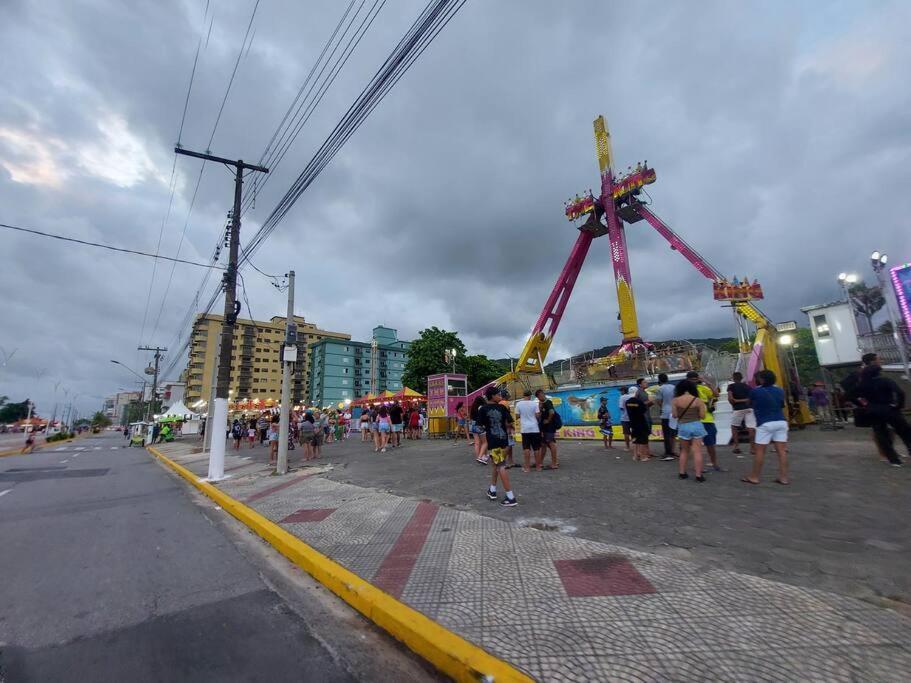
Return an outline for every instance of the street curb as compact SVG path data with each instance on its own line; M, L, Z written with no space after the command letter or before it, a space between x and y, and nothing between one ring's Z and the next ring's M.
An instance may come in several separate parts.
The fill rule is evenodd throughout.
M223 509L251 529L293 563L301 568L351 606L442 672L457 681L471 682L484 681L531 683L533 679L506 662L497 658L384 592L332 560L247 506L242 504L167 457L153 447L146 446L150 453L213 500Z

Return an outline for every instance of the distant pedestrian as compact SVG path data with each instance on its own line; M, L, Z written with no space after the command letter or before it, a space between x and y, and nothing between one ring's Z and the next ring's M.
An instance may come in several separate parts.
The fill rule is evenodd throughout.
M374 451L385 453L392 428L391 420L387 407L384 405L379 408L377 416L378 440L378 444Z
M268 432L268 427L269 423L265 416L261 415L257 421L257 427L259 431L260 442L261 446L266 440Z
M364 408L359 418L359 424L361 435L361 441L364 442L369 441L370 437L370 417L369 410Z
M597 417L605 448L612 449L613 435L613 430L612 421L609 409L607 405L607 397L603 396L600 399L600 404L597 413Z
M620 415L621 427L625 445L625 449L629 452L631 437L629 416L626 407L626 402L637 393L637 387L633 386L628 388L627 393L620 396L618 403Z
M775 385L776 377L771 370L763 370L756 374L760 385L752 389L749 396L756 420L755 450L751 473L740 480L753 485L759 485L767 446L772 442L778 456L779 472L775 482L782 485L790 484L788 473L787 443L788 439L788 423L784 414L785 400L784 390Z
M860 383L857 385L856 394L858 400L863 402L877 443L880 449L893 467L902 467L901 459L894 447L890 426L904 443L911 456L911 428L902 414L905 404L905 392L891 379L883 376L880 365L872 365L862 370Z
M477 414L477 421L485 428L486 440L491 466L491 482L488 488L487 497L491 500L497 500L497 486L498 480L502 484L505 494L504 498L500 502L500 506L509 507L517 505L517 501L511 487L507 465L507 451L509 440L509 433L512 427L513 419L509 411L501 402L502 398L500 390L493 386L484 391L487 401L479 410Z
M536 458L541 447L540 404L538 400L532 399L530 389L525 389L523 393L523 399L516 403L516 412L518 416L523 452L523 472L530 472L532 452Z
M732 376L733 381L727 386L728 399L732 409L731 421L733 453L737 454L741 453L739 446L739 433L741 428L747 429L751 453L756 450L753 444L757 425L754 412L751 406L749 397L751 389L743 380L743 374L735 371Z
M268 436L270 455L269 465L277 465L277 460L279 440L279 424L277 419L275 417L269 425Z
M488 460L486 437L485 428L478 420L478 415L480 408L487 404L483 396L479 395L475 399L470 410L470 431L474 438L474 453L476 461L481 464L486 464Z
M539 452L539 457L536 463L536 469L541 472L545 450L550 451L551 463L547 469L554 470L559 468L556 438L556 434L562 425L561 420L555 409L552 401L548 398L543 390L539 389L535 394L541 404L540 411L542 446Z
M674 385L669 382L668 375L661 372L658 376L659 383L657 397L660 407L660 414L664 451L662 460L669 461L676 458L675 446L676 434L676 420L672 414L672 406L675 390Z
M392 448L401 447L401 438L403 431L403 409L396 401L389 409L390 420L391 424L391 432L390 436Z
M464 433L466 440L471 440L471 436L468 429L468 420L466 407L463 402L458 402L455 409L456 415L456 422L457 428L455 437L458 442L460 435Z
M721 472L722 470L718 462L716 449L717 435L717 429L713 415L718 393L715 389L706 384L698 372L690 371L685 377L696 384L699 396L705 405L705 413L702 421L706 434L703 441L714 471Z
M34 450L35 444L34 431L30 429L27 433L25 444L21 450L19 454L29 454Z
M243 428L239 421L235 419L232 424L231 431L231 435L234 441L234 449L239 450L241 441L243 434ZM159 430L153 430L153 443L155 438L157 438Z
M626 401L626 408L629 419L630 431L633 442L633 461L647 461L651 459L648 444L651 429L647 417L647 404L642 398L643 392L638 384L637 391Z
M822 382L817 382L810 390L809 394L813 399L815 406L816 416L818 420L823 421L833 420L833 417L830 408L830 402L828 393Z
M247 433L250 449L254 448L257 433L255 427L249 427Z
M408 418L409 438L416 440L420 438L420 411L415 407L410 413Z
M700 399L697 385L690 378L679 382L675 388L675 397L672 402L672 415L677 419L677 435L681 442L678 467L678 478L683 479L688 479L687 466L688 457L692 454L696 481L701 483L705 481L703 474L703 464L702 447L706 432L703 420L706 410L704 402Z
M315 449L318 448L318 436L314 422L315 422L312 412L306 411L299 425L300 437L300 442L304 448L303 460L308 461L315 458Z

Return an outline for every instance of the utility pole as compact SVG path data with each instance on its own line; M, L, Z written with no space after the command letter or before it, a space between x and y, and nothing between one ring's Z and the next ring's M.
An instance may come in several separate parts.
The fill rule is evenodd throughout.
M151 395L151 399L148 406L146 417L147 421L152 417L152 412L154 408L154 403L156 398L160 361L162 357L162 352L167 350L167 348L161 347L156 347L140 346L137 350L144 351L154 351L154 366L152 390Z
M286 474L288 470L288 451L292 373L292 364L297 361L297 326L293 319L294 301L295 272L291 270L287 275L288 279L288 299L286 323L286 335L282 355L282 362L283 368L280 413L279 439L276 470L277 474Z
M224 462L226 437L214 438L217 430L219 434L223 433L227 424L231 366L231 356L233 349L233 334L240 308L239 304L236 300L236 284L237 276L243 175L245 170L268 173L268 169L257 165L247 164L242 160L231 160L203 153L186 150L178 146L174 151L179 154L223 164L235 168L235 187L229 250L229 263L223 278L225 301L215 402L208 407L212 416L211 427L213 437L211 445L207 480L214 481L224 479Z

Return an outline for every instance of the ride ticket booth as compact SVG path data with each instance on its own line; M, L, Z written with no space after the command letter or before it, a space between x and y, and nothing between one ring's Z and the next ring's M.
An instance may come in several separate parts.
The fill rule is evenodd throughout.
M456 431L456 407L459 402L464 402L468 393L467 386L467 376L463 374L445 373L427 376L427 400L428 434L431 438L448 438Z

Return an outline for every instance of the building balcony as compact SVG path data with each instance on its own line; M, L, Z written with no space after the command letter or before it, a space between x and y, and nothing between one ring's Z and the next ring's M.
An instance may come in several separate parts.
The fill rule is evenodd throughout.
M900 350L892 333L875 333L867 335L858 335L858 345L862 353L877 353L882 365L898 364L902 362ZM899 329L906 356L911 358L911 336L906 326L902 324Z

